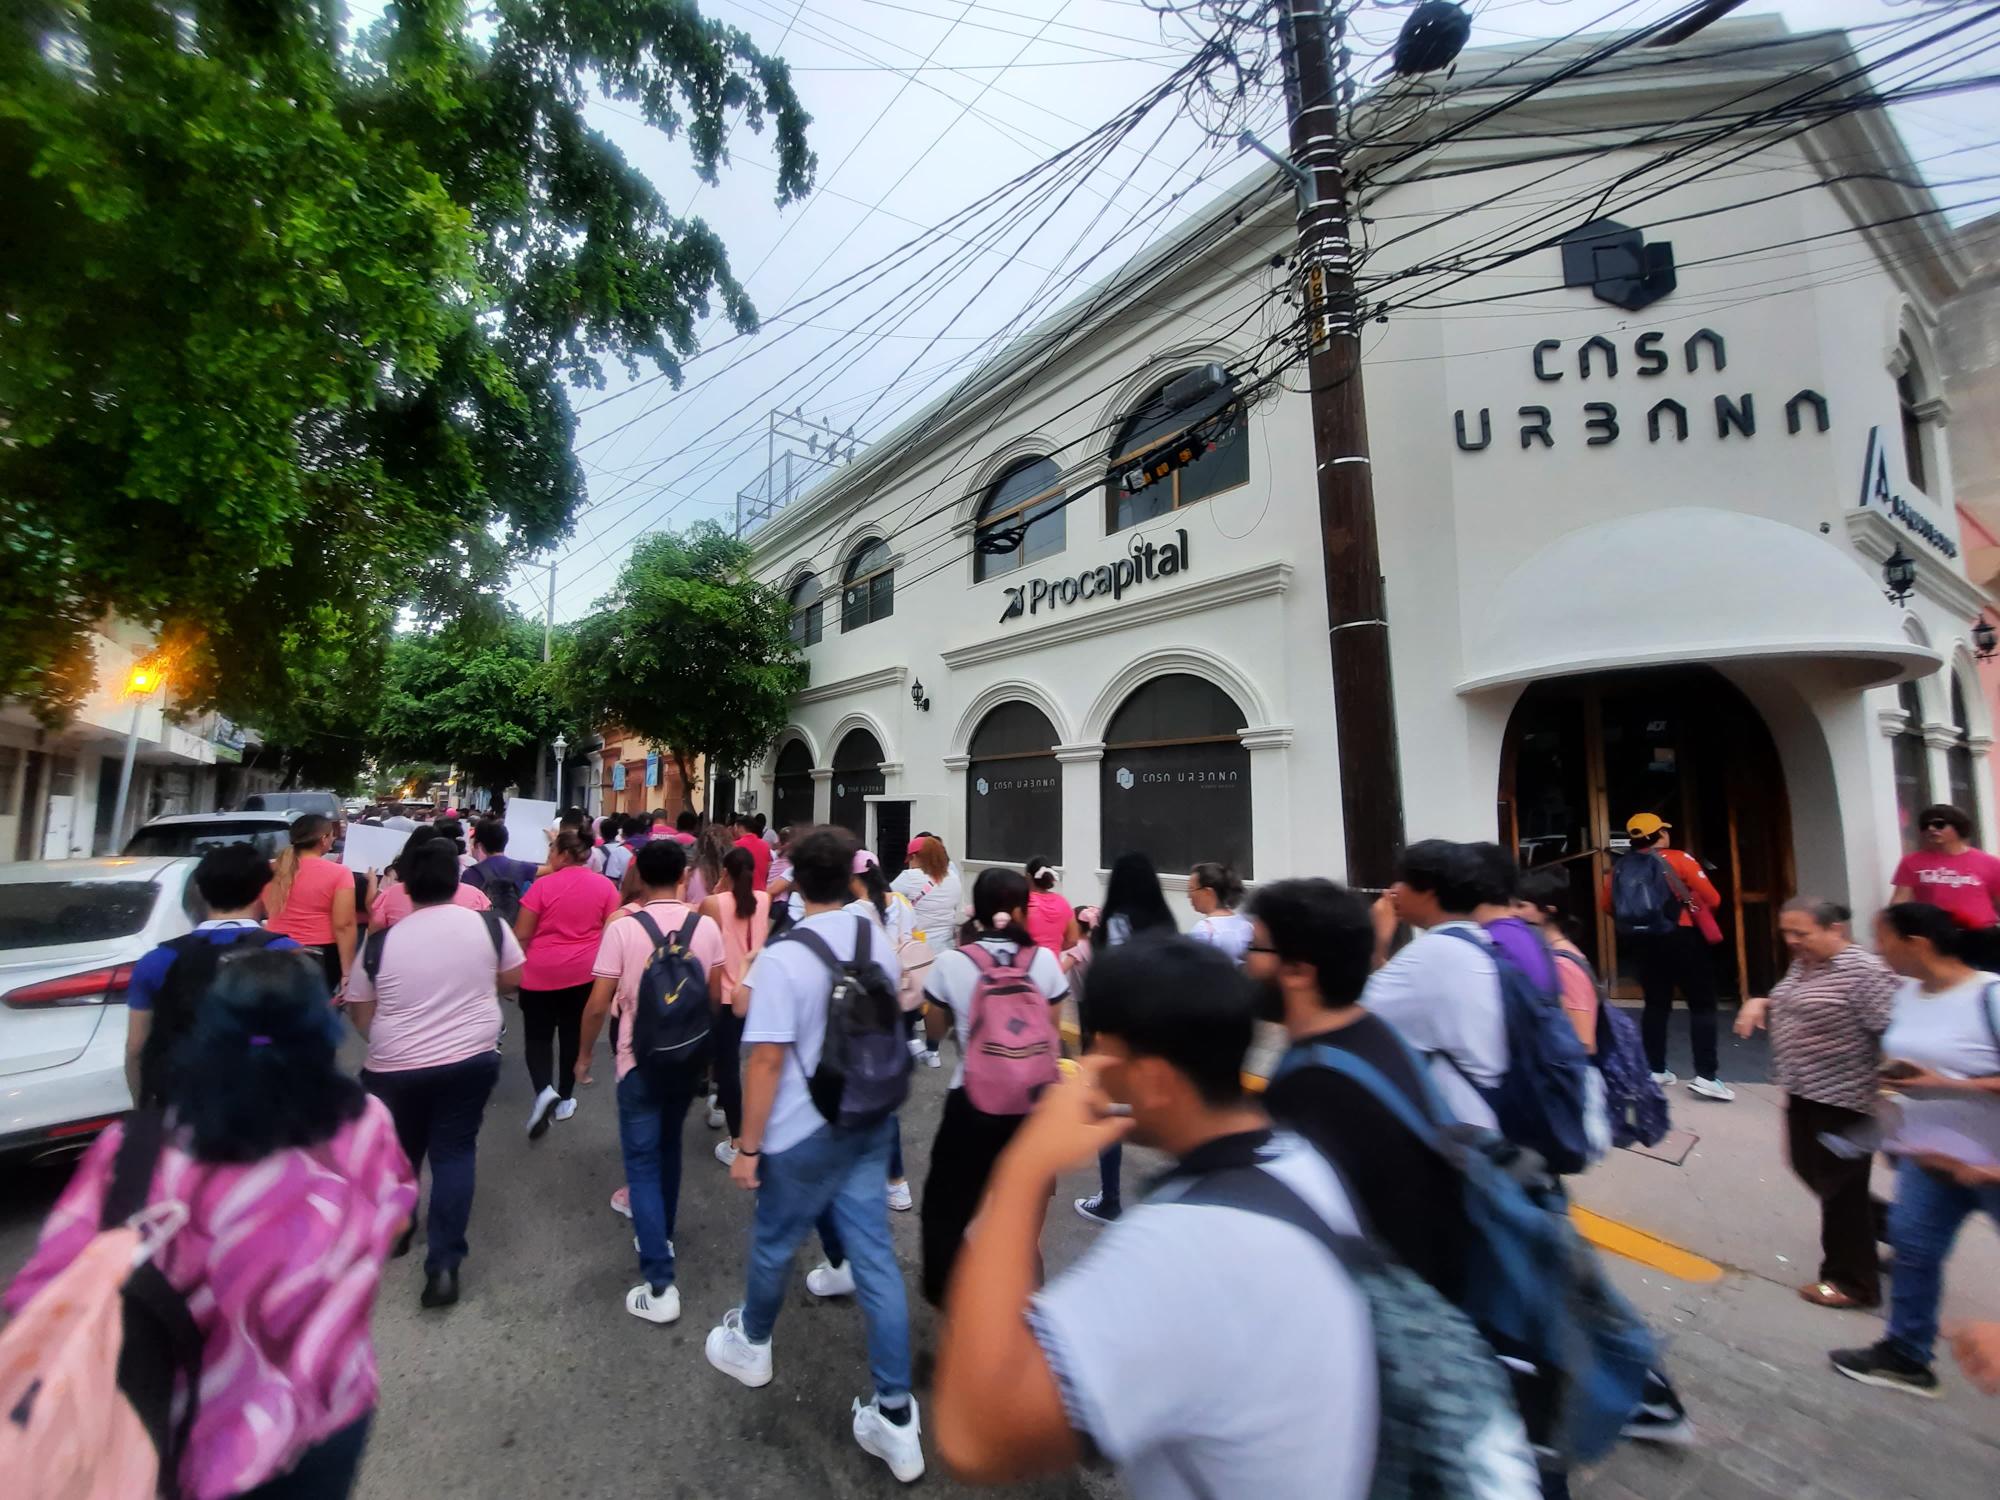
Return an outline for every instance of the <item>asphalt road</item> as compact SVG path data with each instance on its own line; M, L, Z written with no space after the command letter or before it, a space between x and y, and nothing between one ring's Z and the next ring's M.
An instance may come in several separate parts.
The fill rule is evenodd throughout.
M648 1500L887 1496L902 1489L880 1462L856 1448L849 1429L851 1400L869 1393L862 1317L850 1299L821 1304L804 1290L803 1274L820 1256L816 1239L801 1250L790 1294L775 1332L775 1380L750 1391L710 1368L701 1349L707 1330L741 1299L752 1203L711 1155L720 1132L706 1129L699 1103L683 1131L685 1170L676 1239L683 1319L666 1327L648 1325L624 1312L623 1295L639 1278L629 1222L607 1206L622 1178L608 1048L575 1116L531 1145L522 1131L531 1092L512 1036L480 1141L479 1180L460 1304L444 1311L420 1310L421 1251L388 1266L374 1322L384 1389L358 1495L364 1500L644 1497ZM0 1274L12 1277L67 1175L62 1168L0 1168ZM918 1070L904 1122L907 1167L919 1197L950 1067ZM917 1213L891 1214L899 1257L906 1264L920 1399L928 1385L936 1322L917 1290ZM1096 1232L1069 1209L1071 1199L1095 1189L1094 1168L1058 1198L1044 1243L1052 1268L1072 1262ZM998 1493L1049 1500L1114 1493L1108 1477L1077 1475ZM944 1475L933 1454L926 1494L971 1495ZM1146 1152L1127 1152L1128 1186L1148 1169Z

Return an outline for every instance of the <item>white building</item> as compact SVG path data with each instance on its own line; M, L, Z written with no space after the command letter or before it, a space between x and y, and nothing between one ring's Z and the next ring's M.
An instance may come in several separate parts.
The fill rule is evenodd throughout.
M1606 280L1565 286L1565 248L1554 243L1472 275L1403 277L1383 292L1423 303L1365 331L1366 380L1408 835L1512 840L1531 863L1570 861L1579 916L1631 811L1659 810L1716 869L1736 982L1761 987L1774 972L1776 905L1801 889L1871 907L1883 899L1915 807L1932 798L1967 802L1991 840L1990 728L1967 637L1984 595L1964 577L1932 350L1937 312L1964 268L1892 126L1876 111L1837 116L1744 157L1745 141L1678 158L1638 142L1661 123L1820 88L1855 65L1843 35L1794 37L1763 18L1719 24L1682 46L1677 64L1565 84L1412 165L1368 205L1371 278L1434 263L1496 235L1509 247L1577 228L1599 189L1613 224L1571 247ZM1110 858L1143 847L1178 888L1191 860L1228 859L1251 879L1343 871L1340 787L1313 449L1301 372L1258 392L1232 441L1133 495L1122 471L1187 425L1156 400L1164 384L1209 362L1251 373L1292 311L1280 302L1294 203L1274 172L1122 271L754 533L758 574L792 591L812 676L789 726L750 781L777 822L847 822L898 863L909 829L935 830L968 865L1053 857L1074 900L1096 899ZM1564 48L1524 61L1521 47L1468 56L1430 131L1561 64ZM1672 283L1616 284L1618 251L1671 245ZM1015 554L975 552L982 524L1042 516ZM1884 599L1882 561L1898 546L1916 562L1915 593L1900 607ZM1046 498L1089 491L1052 514Z

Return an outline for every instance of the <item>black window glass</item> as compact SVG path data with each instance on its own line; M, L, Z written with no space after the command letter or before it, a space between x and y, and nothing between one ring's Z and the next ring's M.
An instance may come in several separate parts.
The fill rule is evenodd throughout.
M1059 553L1065 547L1065 509L1062 505L1062 470L1054 461L1046 458L1026 461L1009 470L992 489L981 507L979 535L983 538L1023 528L1018 547L1001 553L975 549L975 579L980 581L1017 570L1030 563Z
M885 540L875 539L864 544L854 553L845 570L844 579L842 628L847 631L887 617L893 612L893 573L890 568L891 555Z
M806 575L795 584L790 595L791 611L791 639L796 645L805 646L816 644L823 638L823 611L822 586L815 575Z
M1141 685L1118 711L1107 730L1101 773L1101 860L1107 868L1122 852L1147 852L1162 872L1185 872L1196 863L1213 860L1228 863L1245 876L1253 875L1250 755L1237 738L1245 717L1228 695L1206 681L1184 674L1170 674Z
M830 822L847 829L858 837L866 837L866 797L883 795L886 781L880 767L882 754L878 741L867 730L855 729L844 737L836 749L833 762L834 777L830 813Z
M803 826L813 823L813 803L812 756L804 742L794 738L780 751L775 768L773 795L773 818L776 827Z
M1015 702L1000 705L987 714L972 737L967 775L967 853L972 859L1019 863L1035 857L1059 860L1062 834L1061 767L1054 757L1055 731L1046 716L1031 704Z
M1118 531L1207 498L1248 481L1247 415L1239 417L1227 439L1187 465L1129 494L1124 491L1124 477L1132 462L1186 431L1192 419L1198 422L1214 412L1207 402L1179 412L1168 407L1163 397L1164 385L1126 420L1113 446L1109 478L1108 531Z

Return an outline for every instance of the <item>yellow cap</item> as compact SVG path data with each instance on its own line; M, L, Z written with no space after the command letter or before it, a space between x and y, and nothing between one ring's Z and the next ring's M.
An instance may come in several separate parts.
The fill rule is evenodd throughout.
M1639 837L1650 837L1664 830L1671 829L1671 825L1654 813L1639 813L1632 816L1627 820L1626 827L1628 834Z

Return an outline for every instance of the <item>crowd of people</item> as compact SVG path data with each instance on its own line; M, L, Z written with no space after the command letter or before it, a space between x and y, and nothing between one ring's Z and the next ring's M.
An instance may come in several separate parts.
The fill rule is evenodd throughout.
M518 857L500 820L418 824L386 871L342 867L329 819L301 817L275 867L247 843L208 850L194 875L208 918L134 966L127 1067L137 1111L92 1144L5 1301L18 1314L79 1268L129 1200L186 1207L154 1258L200 1334L202 1371L184 1435L161 1434L162 1462L195 1499L345 1495L360 1465L379 1388L368 1324L386 1265L424 1237L423 1308L456 1304L469 1251L479 1142L515 1004L533 1143L575 1115L606 1029L636 1276L624 1308L652 1325L683 1316L674 1245L689 1111L705 1108L717 1160L754 1199L739 1296L704 1339L709 1364L751 1389L774 1381L777 1325L801 1246L818 1239L808 1294L855 1300L866 1323L870 1389L849 1408L854 1441L906 1483L927 1468L907 1297L889 1215L919 1215L918 1290L942 1315L930 1404L934 1451L963 1479L1001 1483L1107 1458L1139 1496L1565 1496L1571 1467L1619 1439L1688 1443L1694 1431L1651 1339L1568 1228L1565 1184L1616 1145L1658 1141L1667 1126L1669 1024L1677 991L1688 1002L1695 1096L1725 1104L1709 943L1719 893L1658 814L1639 813L1598 897L1642 986L1641 1023L1610 1003L1574 927L1567 869L1525 870L1497 845L1429 839L1408 846L1391 889L1371 899L1323 878L1246 883L1222 863L1191 868L1186 934L1147 856L1115 859L1099 906L1073 907L1046 859L964 875L935 834L917 834L896 877L843 829L566 812L539 860ZM1738 1011L1738 1034L1768 1026L1791 1166L1822 1205L1823 1264L1801 1295L1826 1308L1881 1305L1880 1238L1894 1251L1885 1337L1831 1356L1842 1375L1932 1394L1943 1266L1958 1228L1976 1210L2000 1220L2000 1171L1944 1153L1936 1122L2000 1147L2000 1007L1983 945L2000 919L2000 861L1968 861L1963 814L1938 808L1864 951L1843 905L1804 896L1784 907L1785 977ZM1080 1262L1050 1276L1040 1244L1059 1178L1095 1161L1099 1188L1073 1207L1103 1232ZM905 1175L901 1118L916 1068L952 1068L920 1190ZM2000 1331L1955 1330L1961 1364L1985 1389L2000 1384ZM1125 1143L1165 1153L1168 1171L1128 1202ZM1259 1021L1288 1039L1266 1085L1243 1072ZM1877 1147L1897 1152L1894 1204L1871 1198L1870 1163ZM357 1077L336 1060L349 1031L366 1045Z

